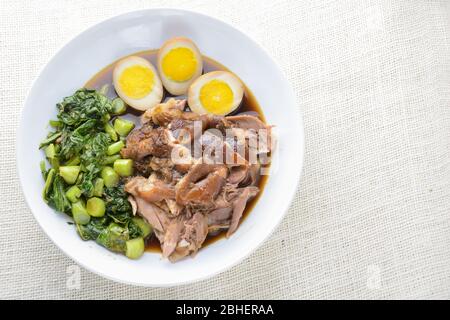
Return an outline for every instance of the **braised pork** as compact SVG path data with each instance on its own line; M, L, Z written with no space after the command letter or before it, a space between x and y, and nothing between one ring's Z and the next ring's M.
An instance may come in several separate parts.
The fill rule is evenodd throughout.
M145 112L142 117L143 126L136 129L128 136L126 146L121 152L122 157L134 159L136 176L129 179L124 188L130 194L133 210L146 219L152 226L161 245L163 257L173 262L190 255L194 255L200 249L208 234L226 231L226 236L230 237L238 227L248 202L258 194L259 190L256 186L259 178L260 164L250 161L249 154L251 139L258 137L258 130L267 128L270 142L270 127L253 115L218 116L200 115L187 111L184 100L169 99L169 101ZM182 161L172 159L175 152L188 153L188 157ZM220 138L228 131L232 132L237 138ZM201 154L197 155L191 148L200 145ZM243 144L244 152L241 152L239 143Z

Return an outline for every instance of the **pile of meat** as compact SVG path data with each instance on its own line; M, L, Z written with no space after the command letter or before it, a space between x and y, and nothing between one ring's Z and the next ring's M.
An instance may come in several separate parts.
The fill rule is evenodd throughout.
M127 181L125 189L130 195L129 199L134 211L143 217L152 225L154 233L161 245L163 257L173 262L189 255L194 255L201 247L208 235L225 231L227 238L236 231L248 201L257 195L259 191L258 185L260 170L260 162L249 161L251 147L249 143L251 136L258 135L259 129L267 129L269 137L265 139L265 146L258 148L257 152L267 152L270 148L270 128L255 116L247 114L228 116L199 115L185 110L185 100L171 100L145 112L142 116L143 125L128 135L126 146L121 152L123 157L134 159L136 175ZM243 139L220 139L217 133L224 133L230 130ZM237 152L238 146L237 140L244 144L244 153ZM184 161L174 161L173 154L179 154ZM197 146L201 154L196 154L193 146ZM219 155L222 162L214 161ZM224 159L232 159L231 164Z

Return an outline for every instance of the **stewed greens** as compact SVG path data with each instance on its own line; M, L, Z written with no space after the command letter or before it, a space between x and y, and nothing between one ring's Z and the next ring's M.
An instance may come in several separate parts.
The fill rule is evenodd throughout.
M58 111L57 120L53 120L49 123L54 130L40 144L50 165L47 170L45 162L41 162L41 169L45 182L43 192L43 198L51 207L72 217L76 225L78 233L82 239L94 241L112 251L122 253L133 259L140 257L143 252L143 239L151 233L149 225L143 219L133 216L131 206L124 191L122 177L130 176L133 172L132 160L121 158L119 151L124 145L124 139L132 128L128 121L119 118L113 119L121 125L117 131L110 120L123 111L123 101L111 100L100 92L83 88L77 91L71 96L65 98L57 106ZM123 123L126 123L127 130L123 130Z

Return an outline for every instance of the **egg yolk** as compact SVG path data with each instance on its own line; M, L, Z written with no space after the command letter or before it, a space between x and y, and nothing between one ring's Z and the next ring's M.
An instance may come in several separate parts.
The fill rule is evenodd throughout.
M154 75L151 69L147 67L139 65L135 65L124 69L119 78L119 85L124 94L129 97L133 99L139 99L143 98L149 94L152 90L154 85Z
M197 66L197 61L195 57L194 52L188 48L183 47L179 47L169 51L162 59L162 69L164 74L173 81L180 82L186 81L192 78L196 70Z
M224 114L228 113L232 106L234 98L233 92L229 85L225 82L221 80L214 79L202 86L200 90L199 98L202 105L204 109L210 113L219 114Z

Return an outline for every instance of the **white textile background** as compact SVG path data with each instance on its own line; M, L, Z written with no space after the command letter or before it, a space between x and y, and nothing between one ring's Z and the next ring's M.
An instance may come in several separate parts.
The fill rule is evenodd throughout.
M356 1L208 1L204 0L188 1L33 1L1 0L0 9L0 298L162 299L241 298L255 299L344 298L375 299L450 298L450 1L400 0ZM239 265L214 278L191 285L163 289L141 288L114 283L82 269L80 288L73 288L68 280L75 263L56 248L40 229L24 201L17 178L15 154L15 141L21 108L27 92L39 70L61 45L88 27L104 19L127 11L161 6L191 9L216 17L238 27L258 42L278 61L294 88L304 120L306 140L306 158L301 185L284 221L270 239L258 250Z

